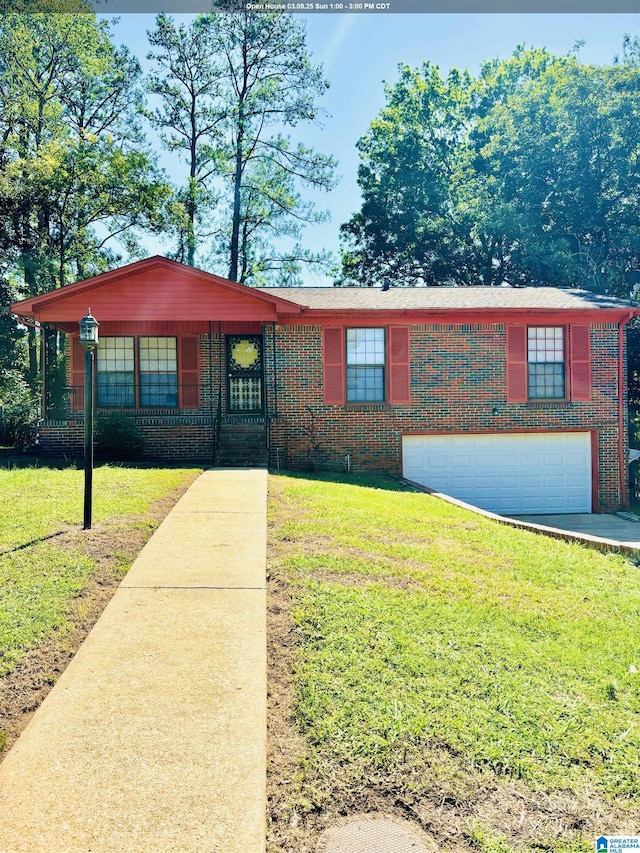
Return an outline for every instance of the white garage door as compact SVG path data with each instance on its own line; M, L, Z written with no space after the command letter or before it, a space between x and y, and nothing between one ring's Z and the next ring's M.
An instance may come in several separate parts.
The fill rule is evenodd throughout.
M564 513L591 512L591 445L589 433L514 433L510 434L478 434L447 436L403 436L403 473L405 477L435 490L494 512L503 514Z

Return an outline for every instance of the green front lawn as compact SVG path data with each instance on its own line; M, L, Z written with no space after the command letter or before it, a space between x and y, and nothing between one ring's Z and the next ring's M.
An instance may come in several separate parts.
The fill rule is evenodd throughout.
M640 792L640 571L630 560L504 526L421 493L411 492L385 479L276 476L271 479L271 572L287 585L294 599L298 644L294 651L296 721L308 744L289 804L302 813L320 812L352 790L355 809L367 786L414 810L420 802L452 802L473 813L481 789L512 782L533 798L558 792L582 800L588 791L594 813L581 815L585 829L564 837L566 849L587 849L593 842L590 832L615 834L612 815L638 808ZM502 837L499 826L484 828L481 823L466 828L466 841L479 849L535 849L553 844L549 837L519 839L512 848Z
M75 599L83 590L96 570L96 561L82 546L82 539L73 538L82 524L84 472L73 468L60 469L36 467L0 471L0 678L12 670L24 657L27 651L48 637L55 630L63 630ZM102 534L106 542L100 547L107 555L115 557L123 574L134 557L123 542L130 526L142 528L149 535L153 526L145 516L153 504L190 483L198 474L198 470L166 469L140 469L103 466L94 471L93 530L82 535L88 540L95 533Z

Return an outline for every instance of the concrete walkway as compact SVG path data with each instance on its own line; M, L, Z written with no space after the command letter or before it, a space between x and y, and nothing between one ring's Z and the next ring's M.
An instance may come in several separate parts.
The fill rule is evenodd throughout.
M0 852L10 853L260 853L265 847L266 707L266 470L211 470L199 477L150 539L93 630L0 767Z
M561 514L559 515L537 515L511 516L517 520L605 540L611 542L623 544L640 549L640 523L629 520L613 514Z

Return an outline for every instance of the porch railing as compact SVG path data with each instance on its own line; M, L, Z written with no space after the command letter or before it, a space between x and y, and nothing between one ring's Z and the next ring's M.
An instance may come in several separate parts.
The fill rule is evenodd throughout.
M108 413L114 411L134 412L138 414L153 413L160 411L167 414L191 411L200 411L204 414L209 413L209 401L204 399L203 386L199 384L167 384L150 385L146 387L136 387L112 385L96 389L96 411ZM82 415L84 411L84 386L66 386L56 401L48 401L45 419L52 420L64 420Z

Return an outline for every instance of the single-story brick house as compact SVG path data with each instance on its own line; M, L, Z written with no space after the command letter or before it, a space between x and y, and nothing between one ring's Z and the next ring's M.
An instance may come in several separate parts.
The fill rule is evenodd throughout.
M322 465L387 470L496 511L510 513L612 511L628 503L625 325L639 311L628 302L577 290L549 288L251 288L157 256L13 305L17 317L59 329L69 336L68 408L62 419L43 421L40 441L45 452L81 453L83 438L83 351L78 342L78 322L89 308L100 324L95 384L97 415L117 409L135 418L145 436L146 457L223 464L269 464L297 468Z

